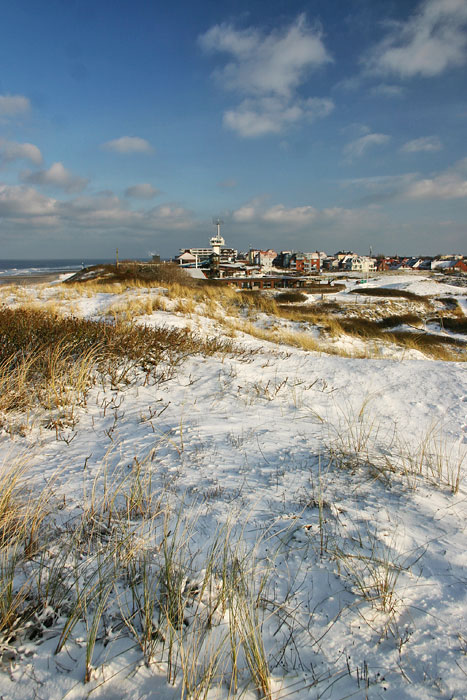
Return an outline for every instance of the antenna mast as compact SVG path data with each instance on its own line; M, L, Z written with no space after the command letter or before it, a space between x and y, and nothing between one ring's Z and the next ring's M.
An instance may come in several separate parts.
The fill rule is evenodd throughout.
M221 247L225 244L225 240L220 233L220 226L225 222L218 217L214 217L212 221L215 226L216 226L217 230L216 236L215 236L210 239L210 243L215 254L220 255L220 251Z

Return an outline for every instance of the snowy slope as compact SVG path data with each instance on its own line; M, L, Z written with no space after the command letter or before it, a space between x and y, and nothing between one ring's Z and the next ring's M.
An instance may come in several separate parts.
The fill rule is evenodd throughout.
M465 545L467 444L467 375L464 364L415 359L360 360L303 351L248 338L248 347L257 352L247 357L187 357L173 378L161 384L146 386L142 375L126 388L94 387L74 426L57 435L36 418L24 435L1 434L0 448L3 464L28 453L28 485L34 491L53 477L57 503L63 501L60 519L64 523L83 507L83 494L104 489L108 478L138 461L151 478L151 489L168 500L174 512L190 523L190 549L200 562L221 527L227 526L254 551L258 566L269 571L262 598L261 628L274 698L465 698L467 640L465 635L467 558ZM61 623L57 619L39 643L23 642L14 661L4 654L0 696L7 698L88 698L160 698L181 697L181 675L170 685L164 663L143 664L141 652L128 635L98 636L93 658L94 676L83 685L86 628L78 623L64 650L54 656ZM212 319L189 319L172 312L158 311L141 319L145 324L190 325L213 334L217 328ZM110 300L103 294L74 302L75 312L92 317L104 311ZM396 280L416 293L432 293L431 282ZM426 452L433 457L420 476L408 471ZM228 685L216 683L207 697L232 698ZM258 697L252 686L239 685L238 698ZM459 467L462 477L457 494L451 485Z

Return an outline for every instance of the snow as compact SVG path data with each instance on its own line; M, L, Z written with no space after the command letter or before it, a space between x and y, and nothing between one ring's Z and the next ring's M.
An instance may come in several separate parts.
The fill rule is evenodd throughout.
M185 271L191 278L196 279L202 279L202 280L206 279L206 276L201 269L197 268L184 268Z
M419 295L444 296L450 295L457 296L466 296L467 278L462 288L445 282L441 282L434 277L418 273L415 278L413 274L381 275L376 275L364 284L358 285L362 288L377 287L386 287L390 289L399 289L411 292Z
M106 479L131 465L136 457L150 475L153 492L166 494L176 512L192 523L191 550L204 553L222 526L231 527L272 571L263 596L284 606L274 614L266 605L261 627L271 675L272 698L387 698L392 699L464 698L467 674L465 624L467 607L465 527L467 512L466 460L458 494L448 488L449 472L467 452L467 374L463 363L430 361L417 352L374 360L345 358L280 346L238 333L235 342L257 351L250 356L186 357L170 381L147 386L142 375L126 388L94 387L66 441L35 420L24 436L0 434L0 455L4 466L22 454L28 453L28 485L36 490L53 477L57 499L67 504L59 514L64 523L83 507L83 493L103 489ZM144 664L140 648L124 632L96 641L92 679L84 685L86 627L80 621L61 653L54 654L61 628L56 620L39 642L24 643L14 661L3 660L0 697L25 699L138 698L168 700L181 697L181 678L169 685L163 663ZM442 473L409 479L383 469L384 460L406 464L421 453L433 436L443 461ZM149 326L188 327L208 335L224 332L213 318L160 310L136 320ZM411 276L373 278L368 285L396 287L420 294L455 294L465 308L465 289ZM363 596L358 582L389 561L389 612ZM103 293L71 300L73 313L92 318L103 317L117 298ZM207 697L228 700L229 687L215 684ZM238 698L257 698L252 685L239 689ZM140 291L132 293L162 295L164 290ZM256 323L264 326L268 320L260 314ZM10 289L7 304L16 305ZM47 288L47 299L57 292Z

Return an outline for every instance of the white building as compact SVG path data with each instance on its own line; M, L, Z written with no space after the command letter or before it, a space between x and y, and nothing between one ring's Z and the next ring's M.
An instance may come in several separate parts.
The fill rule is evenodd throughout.
M253 253L251 262L255 265L258 265L263 268L267 269L271 269L273 266L273 262L277 256L277 252L271 249L266 250L262 250L250 251L250 253Z
M356 271L365 273L370 272L375 272L377 269L377 263L376 259L365 256L352 255L348 255L343 259L342 264L342 269L352 271Z
M175 260L182 262L184 262L179 259L186 254L192 255L196 261L197 264L210 258L210 256L214 254L219 256L221 263L235 262L238 252L237 250L225 247L225 241L220 232L221 220L217 219L215 222L217 229L217 234L210 239L211 247L202 247L180 248L180 256Z

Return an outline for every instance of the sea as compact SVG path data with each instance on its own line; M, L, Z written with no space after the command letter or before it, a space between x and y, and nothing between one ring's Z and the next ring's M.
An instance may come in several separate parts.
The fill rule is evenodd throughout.
M41 259L17 260L13 259L7 260L0 260L0 281L2 278L27 277L33 277L58 273L57 275L76 272L85 267L100 264L114 262L114 260L100 258L98 259Z

